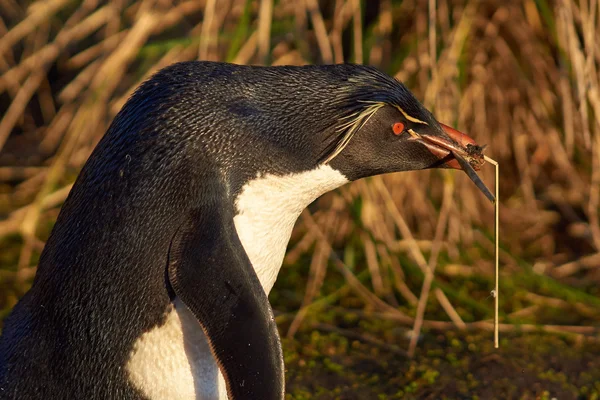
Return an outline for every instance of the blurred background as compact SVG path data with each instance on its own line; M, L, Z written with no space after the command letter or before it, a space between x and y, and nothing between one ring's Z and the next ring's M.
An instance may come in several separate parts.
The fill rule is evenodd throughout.
M439 120L472 135L500 165L500 350L493 349L494 208L461 171L430 171L403 173L359 181L326 195L304 212L297 223L279 279L270 297L284 343L288 399L498 398L541 399L600 398L600 189L600 98L598 72L600 65L600 1L596 0L366 0L113 0L0 0L0 321L30 286L43 245L80 168L134 88L158 69L178 61L200 59L267 65L352 62L374 65L405 83ZM480 175L491 189L494 185L494 168L486 164Z

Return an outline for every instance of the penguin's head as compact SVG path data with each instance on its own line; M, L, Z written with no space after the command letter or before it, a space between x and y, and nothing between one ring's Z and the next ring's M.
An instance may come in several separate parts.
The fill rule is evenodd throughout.
M339 123L324 157L325 162L342 173L350 180L391 172L418 170L430 168L448 168L463 169L471 167L478 171L484 162L482 148L469 136L438 122L435 118L414 96L402 83L374 69L368 68L362 74L349 79L346 100L339 105L340 113Z

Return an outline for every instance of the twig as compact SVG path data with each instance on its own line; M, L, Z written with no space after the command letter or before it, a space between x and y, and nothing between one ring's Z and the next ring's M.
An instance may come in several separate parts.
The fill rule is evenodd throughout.
M495 257L495 281L494 298L495 302L494 306L495 310L494 319L494 344L495 348L499 347L498 329L499 311L499 245L499 164L494 160L487 156L484 156L485 160L495 166L495 193L496 199L495 204L495 216L494 229L495 247L494 251Z

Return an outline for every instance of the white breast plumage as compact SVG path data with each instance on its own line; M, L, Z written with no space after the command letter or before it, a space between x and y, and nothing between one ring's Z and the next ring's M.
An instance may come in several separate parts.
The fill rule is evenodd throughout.
M348 182L342 174L328 166L322 166L317 169L301 173L280 176L266 175L253 180L245 185L236 202L238 213L234 219L236 229L245 250L248 255L266 293L270 292L281 266L293 227L302 210L319 196Z
M281 176L266 174L248 182L243 188L235 203L238 213L234 219L236 231L266 293L270 292L280 269L294 224L304 208L322 194L349 182L340 172L328 166L321 166L315 170ZM227 399L224 380L211 353L199 323L183 303L176 300L165 324L141 336L135 344L127 366L132 383L151 399Z

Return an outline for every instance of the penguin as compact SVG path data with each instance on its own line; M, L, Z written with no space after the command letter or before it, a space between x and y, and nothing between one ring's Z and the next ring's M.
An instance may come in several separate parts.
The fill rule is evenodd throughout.
M372 67L347 64L336 65L268 67L197 61L178 63L161 70L140 86L121 109L80 172L43 250L34 282L6 320L0 341L0 399L284 399L284 367L280 340L268 296L279 272L293 227L302 210L321 195L351 181L379 174L437 168L478 169L484 161L481 149L470 137L439 123L402 83Z

